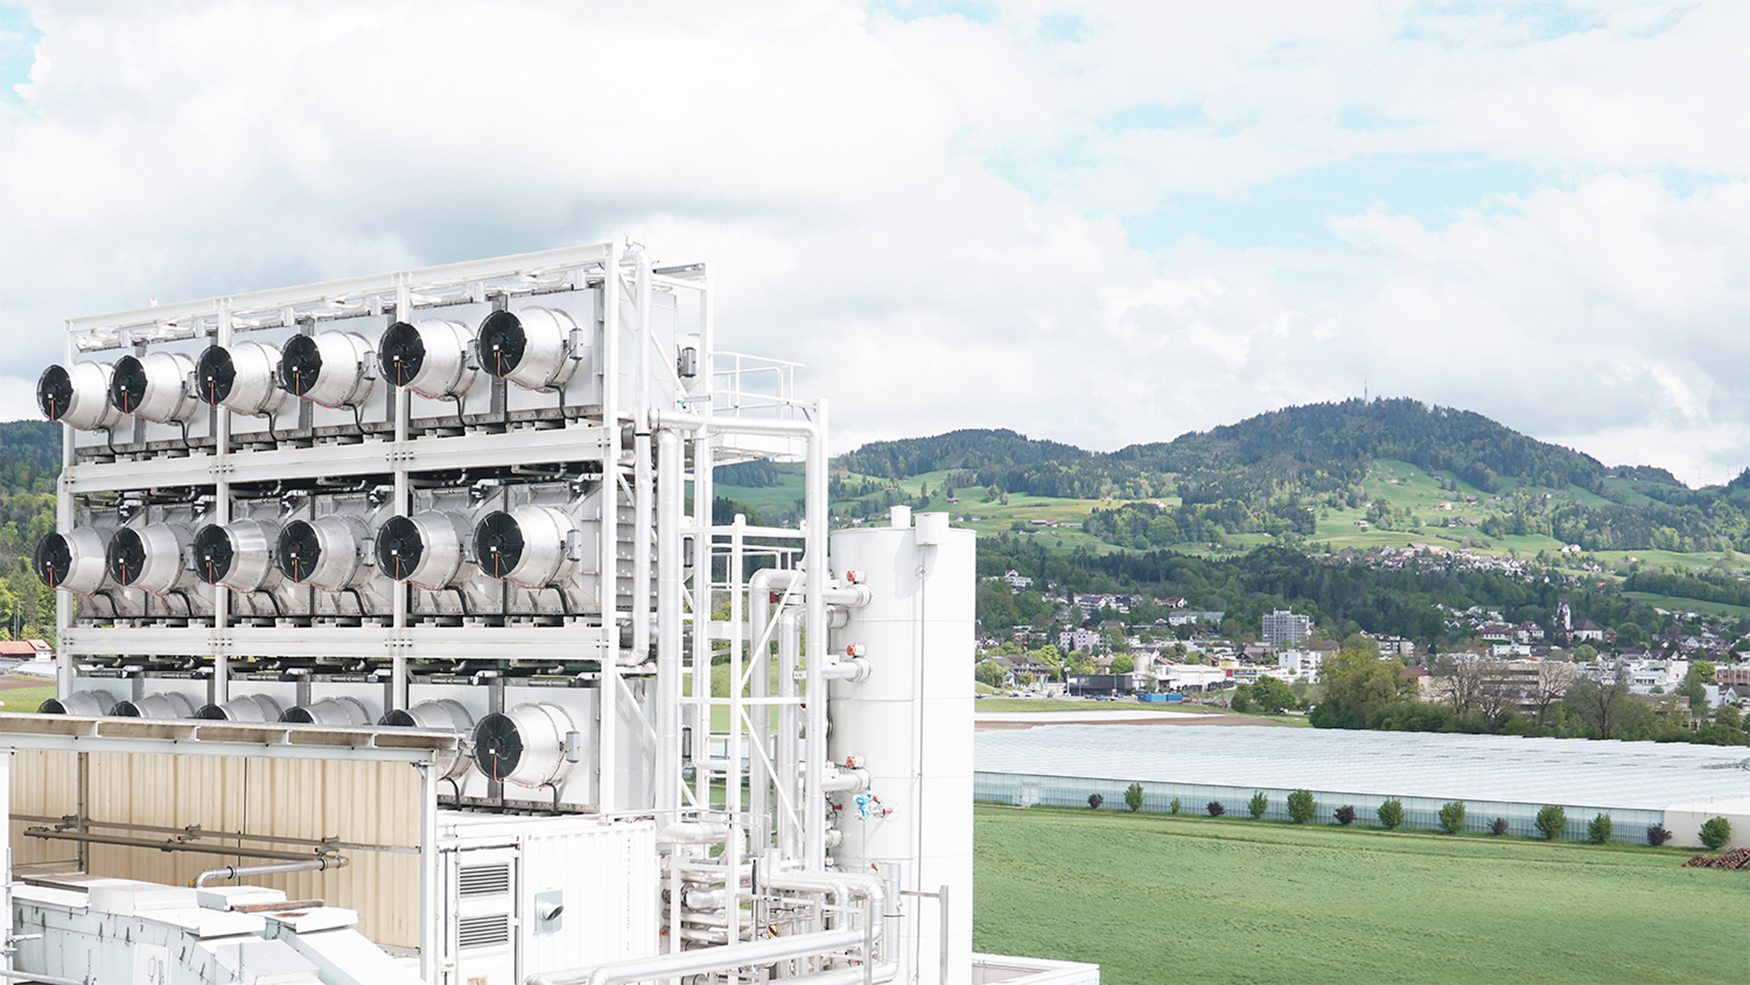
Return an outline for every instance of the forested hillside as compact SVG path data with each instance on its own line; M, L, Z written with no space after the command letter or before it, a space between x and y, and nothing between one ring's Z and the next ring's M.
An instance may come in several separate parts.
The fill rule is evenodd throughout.
M54 478L58 474L61 454L61 428L49 422L22 421L0 424L0 639L54 638L54 591L43 586L30 567L38 541L54 528Z
M1443 525L1474 525L1487 537L1543 536L1592 550L1750 551L1750 469L1728 485L1691 491L1661 469L1644 466L1608 468L1589 456L1522 435L1473 412L1395 399L1320 404L1288 408L1163 443L1133 445L1110 453L1094 453L1005 431L956 431L938 437L868 444L838 460L848 473L892 480L946 470L945 488L1111 502L1091 511L1082 527L1109 544L1145 550L1260 533L1293 540L1313 536L1321 512L1364 509L1366 523L1388 529L1413 529L1429 521L1368 490L1369 471L1381 459L1405 463L1422 471L1455 501L1493 503L1482 517L1442 519Z

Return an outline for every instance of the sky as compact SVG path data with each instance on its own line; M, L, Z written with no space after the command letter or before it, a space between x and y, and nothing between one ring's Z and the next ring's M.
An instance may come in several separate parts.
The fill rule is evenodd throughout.
M827 2L602 4L547 2L0 2L0 419L35 418L34 379L61 355L62 319L165 302L576 244L635 240L664 263L711 262L721 346L804 363L797 389L829 399L833 449L966 427L1001 427L1102 451L1227 424L1280 406L1392 395L1469 410L1613 464L1661 465L1692 485L1727 481L1750 464L1750 11L1744 2L1426 3Z

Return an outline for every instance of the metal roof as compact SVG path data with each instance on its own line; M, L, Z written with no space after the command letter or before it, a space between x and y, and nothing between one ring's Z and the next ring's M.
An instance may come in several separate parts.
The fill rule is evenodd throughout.
M1658 743L1431 733L1333 730L1255 726L1224 727L1064 724L977 733L974 769L980 773L1089 778L1160 783L1332 791L1383 796L1522 803L1576 803L1630 809L1660 810L1681 803L1750 799L1750 748Z

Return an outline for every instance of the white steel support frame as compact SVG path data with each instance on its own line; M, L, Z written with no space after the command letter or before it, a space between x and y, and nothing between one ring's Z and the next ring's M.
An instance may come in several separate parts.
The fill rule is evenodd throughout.
M58 599L60 694L72 692L76 658L111 654L194 655L213 662L215 700L225 700L226 662L236 655L358 657L389 665L391 707L405 708L412 660L594 660L600 670L593 753L598 809L604 816L651 815L668 837L669 951L724 951L657 964L666 977L690 968L730 968L780 950L831 974L818 981L880 981L894 974L898 935L885 933L901 901L872 880L829 871L828 764L828 605L847 602L828 565L827 402L802 405L789 396L795 365L716 351L709 275L702 267L657 269L640 248L605 244L192 302L67 322L67 359L99 349L206 337L226 346L240 333L343 310L410 317L434 300L481 299L488 293L600 286L599 420L561 422L557 428L413 436L408 391L395 394L392 432L349 444L232 450L227 412L219 412L213 449L176 458L81 464L68 431L56 517L61 531L72 529L77 495L177 484L214 490L217 522L225 522L234 484L327 476L383 476L392 482L393 513L408 515L414 477L423 473L546 462L601 463L597 551L600 625L477 627L410 625L406 593L396 592L387 626L229 626L226 591L218 591L212 625L129 627L78 625L65 592ZM802 530L713 523L713 465L798 452L806 459ZM687 380L653 333L650 313L661 292L690 292L697 307L697 367ZM798 893L813 940L761 949L750 903L759 893ZM627 756L646 733L654 739L650 803L632 804L620 778ZM436 854L423 871L422 958L429 979L436 959ZM435 839L435 779L425 767L422 827L427 845ZM726 649L731 676L727 695L712 696L712 660ZM631 558L623 559L618 518L624 493L632 512ZM694 892L719 902L710 921L682 904ZM729 725L720 753L710 732L714 707L725 708ZM649 718L633 699L636 678L653 678ZM745 576L747 561L772 556L778 567ZM633 582L625 605L619 566L625 559ZM723 783L724 806L712 807L713 781ZM728 598L727 620L712 620L721 595ZM866 910L849 903L852 897L885 902ZM653 379L674 399L653 398ZM725 565L724 582L712 581L716 562Z

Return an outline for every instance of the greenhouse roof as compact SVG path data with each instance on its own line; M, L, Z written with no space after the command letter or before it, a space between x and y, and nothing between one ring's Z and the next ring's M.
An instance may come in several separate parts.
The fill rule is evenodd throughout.
M1735 801L1750 799L1750 748L1460 734L1333 730L1257 726L1223 727L1064 724L977 733L975 768L980 773L1087 778L1179 784L1311 790L1387 796L1520 803L1565 803L1660 811L1675 804Z

